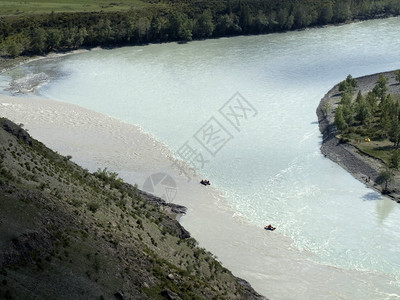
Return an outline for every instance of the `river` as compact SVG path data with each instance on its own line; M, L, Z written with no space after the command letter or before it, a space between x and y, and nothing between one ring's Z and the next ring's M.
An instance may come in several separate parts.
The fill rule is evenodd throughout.
M225 223L210 219L211 211L194 212L200 204L178 194L172 201L188 206L190 212L181 221L204 246L217 255L222 262L236 274L248 280L261 293L273 299L400 299L400 206L364 186L340 167L322 156L320 152L321 138L315 112L320 100L330 88L350 74L354 77L400 68L400 40L398 36L400 17L278 34L227 38L178 44L174 43L93 51L72 55L45 59L18 67L1 75L0 85L5 93L29 92L32 86L40 85L34 92L43 97L75 104L140 126L174 151L176 157L191 162L198 173L211 180L212 187L218 189L227 203L216 200L210 210L223 210L238 224L237 234ZM137 175L133 169L107 164L129 181L146 187L145 180L153 173ZM264 232L262 227L270 223L277 227L276 232ZM87 160L86 167L94 169L98 166ZM175 178L177 185L186 180ZM286 241L278 241L274 233Z

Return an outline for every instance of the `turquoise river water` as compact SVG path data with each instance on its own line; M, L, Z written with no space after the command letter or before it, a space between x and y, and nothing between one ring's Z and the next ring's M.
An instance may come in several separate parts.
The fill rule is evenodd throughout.
M326 280L322 271L312 276L321 276L320 289L329 283L334 291L325 297L331 299L400 299L400 206L370 190L320 153L321 138L315 112L320 100L332 86L350 74L354 77L400 68L400 18L391 18L344 25L277 34L217 39L179 44L175 43L93 51L32 62L2 74L0 78L3 93L29 92L31 85L41 84L36 91L40 96L75 104L140 126L168 146L180 158L192 162L197 172L212 180L212 186L221 191L234 213L259 231L269 222L278 228L277 232L290 239L293 251L306 254L311 262L339 270L344 277L346 272L367 274L365 293L358 291L363 289L363 283L356 287L341 287L343 283ZM322 299L325 295L313 296L315 292L287 293L287 282L279 286L280 278L273 278L275 288L261 283L268 279L260 269L258 278L251 278L257 272L245 267L256 262L245 262L240 266L235 265L234 251L212 249L229 269L250 281L257 290L273 299ZM213 247L198 225L192 232L208 249ZM286 281L306 281L306 278L281 278ZM267 262L262 269L273 277ZM121 168L119 172L129 178L129 171ZM253 242L249 240L244 247L251 249ZM184 225L191 222L185 217L181 220ZM247 241L245 233L240 239ZM374 275L382 279L375 282ZM139 185L143 184L143 179L138 179Z

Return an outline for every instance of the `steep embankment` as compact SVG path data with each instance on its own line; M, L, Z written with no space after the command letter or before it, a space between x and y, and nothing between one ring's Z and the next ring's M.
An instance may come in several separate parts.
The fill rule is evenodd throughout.
M383 161L369 155L356 146L348 143L341 143L337 136L338 132L334 122L335 111L341 99L341 94L339 90L339 85L335 85L322 99L316 111L318 118L320 132L323 134L323 140L321 148L321 152L328 158L340 165L354 176L354 177L377 191L382 192L382 187L375 182L380 170L384 167ZM394 72L380 73L356 78L358 86L355 90L356 95L360 90L362 94L365 94L373 89L381 73L388 78L388 93L399 94L399 86L395 79ZM399 181L396 175L394 182L389 183L389 188L390 192L389 196L395 199L400 199L399 193L400 189ZM325 116L323 108L328 101L330 108Z
M213 298L234 299L262 299L245 281L235 277L216 260L212 254L196 246L196 242L189 234L173 217L185 211L183 207L165 203L160 199L149 195L128 184L124 183L115 174L105 170L92 174L70 161L68 157L60 156L29 136L27 132L8 120L0 118L0 298L77 299L83 298L88 299L209 299Z

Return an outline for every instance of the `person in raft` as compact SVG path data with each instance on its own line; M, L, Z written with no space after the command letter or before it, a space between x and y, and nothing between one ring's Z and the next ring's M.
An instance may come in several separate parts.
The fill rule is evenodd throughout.
M274 226L273 228L271 224L269 225L264 227L265 230L271 230L272 231L276 229Z
M204 185L210 185L210 184L209 180L201 180L201 182L200 183Z

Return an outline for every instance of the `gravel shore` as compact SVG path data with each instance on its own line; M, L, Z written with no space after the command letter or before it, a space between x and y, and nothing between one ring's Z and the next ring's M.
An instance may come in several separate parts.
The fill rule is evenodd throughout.
M338 132L334 123L334 113L340 101L341 97L337 84L322 98L316 112L318 117L319 129L323 135L323 139L321 149L322 154L326 157L337 163L353 175L357 179L364 183L378 192L382 192L382 187L375 182L380 170L384 167L384 163L379 159L374 158L362 151L357 147L349 144L342 144L337 137ZM356 78L358 82L358 86L355 91L356 95L360 89L363 95L373 89L380 74L384 74L389 79L388 84L389 93L400 94L400 85L395 81L394 71L380 73ZM400 203L400 182L397 174L394 181L387 186L391 193L385 194ZM326 102L329 102L331 108L325 117L322 108Z

